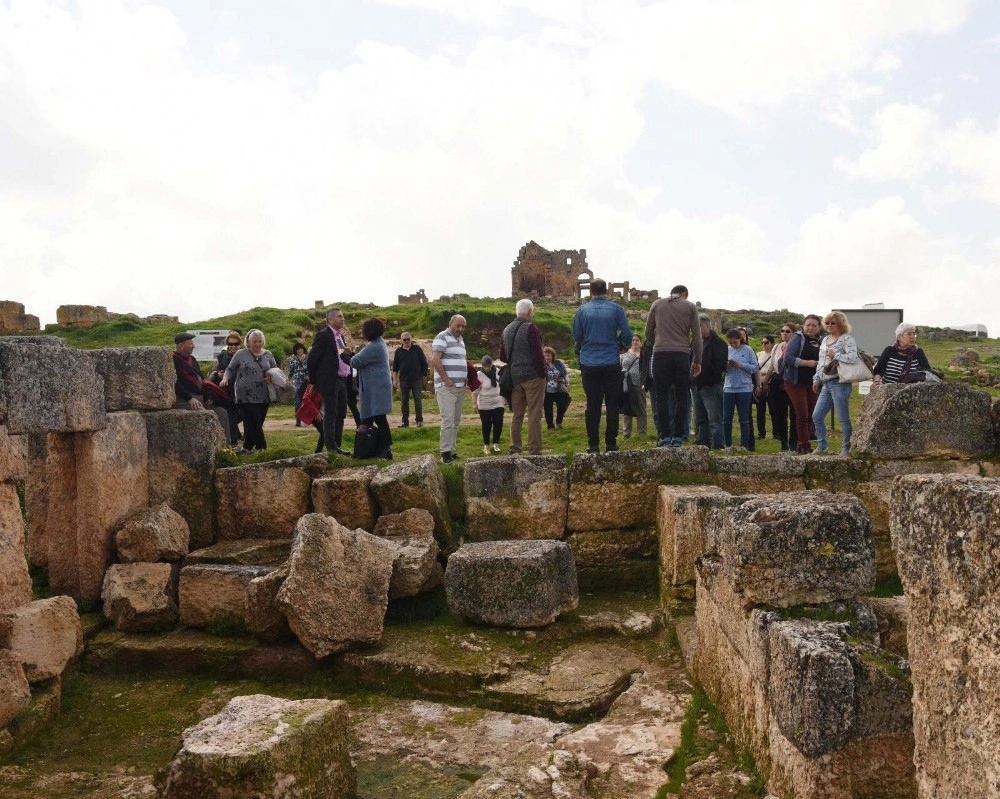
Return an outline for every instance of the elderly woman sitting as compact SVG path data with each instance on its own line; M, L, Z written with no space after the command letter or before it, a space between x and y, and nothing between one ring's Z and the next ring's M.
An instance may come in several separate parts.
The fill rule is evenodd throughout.
M883 350L873 371L873 382L876 386L882 383L913 382L910 378L915 376L916 371L923 372L922 378L931 373L931 368L924 352L915 344L916 338L915 325L903 322L895 330L896 342Z

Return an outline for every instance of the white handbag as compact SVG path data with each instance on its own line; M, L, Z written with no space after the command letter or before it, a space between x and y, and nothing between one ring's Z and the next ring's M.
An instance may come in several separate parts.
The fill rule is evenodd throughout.
M872 380L873 374L872 370L865 361L865 353L859 351L859 358L857 362L853 363L838 362L838 372L839 382L844 383L857 383Z

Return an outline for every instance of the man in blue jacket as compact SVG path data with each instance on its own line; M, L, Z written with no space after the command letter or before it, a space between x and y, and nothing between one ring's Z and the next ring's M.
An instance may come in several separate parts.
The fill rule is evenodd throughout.
M623 308L607 298L607 283L602 279L594 279L590 286L591 300L578 309L573 321L573 335L578 347L582 381L586 397L585 415L589 453L599 452L599 431L602 405L606 407L607 418L605 436L605 451L616 451L622 379L619 354L631 345L632 333Z

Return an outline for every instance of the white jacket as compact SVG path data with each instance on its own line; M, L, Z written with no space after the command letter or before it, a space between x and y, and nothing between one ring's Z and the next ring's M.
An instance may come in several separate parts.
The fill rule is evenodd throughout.
M486 377L482 371L478 371L478 377L480 381L480 388L474 391L473 394L477 401L479 410L490 410L505 407L505 402L500 393L499 385L494 384Z

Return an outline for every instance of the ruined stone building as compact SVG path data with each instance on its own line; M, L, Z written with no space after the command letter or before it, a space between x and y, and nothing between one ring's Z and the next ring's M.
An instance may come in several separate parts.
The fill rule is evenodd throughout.
M586 262L586 249L549 251L532 240L520 249L512 270L512 296L533 295L566 299L578 299L594 277Z

